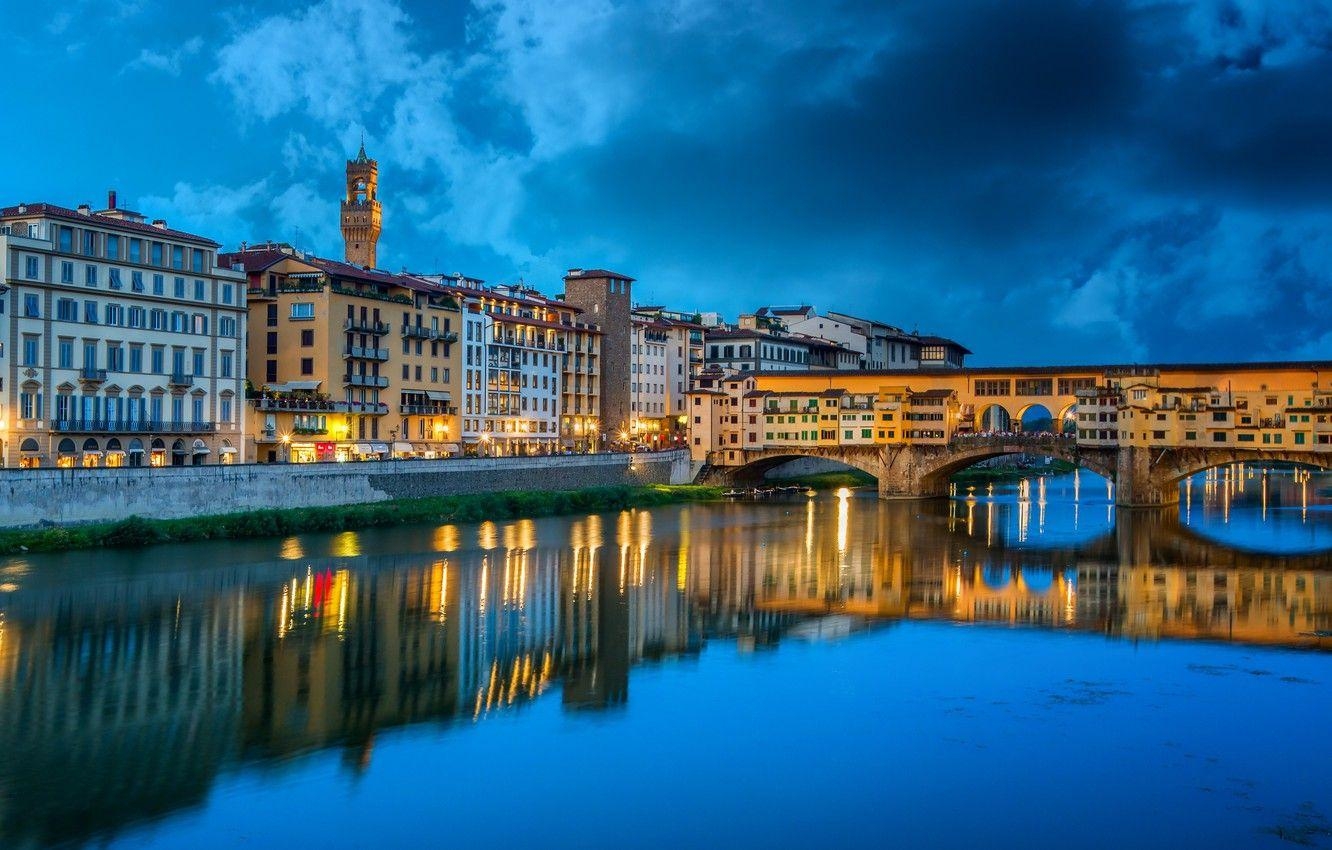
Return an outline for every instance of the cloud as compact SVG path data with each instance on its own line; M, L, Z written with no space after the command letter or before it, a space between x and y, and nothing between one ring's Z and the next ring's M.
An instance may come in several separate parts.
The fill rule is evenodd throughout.
M146 70L162 72L172 76L179 76L183 62L198 53L203 45L203 38L196 36L189 39L176 49L168 52L158 52L146 48L142 49L137 57L122 67L121 73L134 70Z
M407 15L393 0L323 0L293 14L269 16L252 25L243 25L217 53L218 65L210 79L226 87L242 113L265 121L297 107L319 122L330 125L364 118L389 86L409 81L415 72L415 53L411 50Z
M477 0L463 22L428 8L411 17L395 0L319 0L308 5L234 21L210 79L228 98L251 138L274 137L290 179L256 219L288 233L302 215L316 244L335 244L341 160L364 134L379 159L387 232L404 252L389 265L480 264L490 280L524 276L557 287L559 270L572 265L625 265L660 300L734 313L770 300L805 300L959 338L978 352L978 361L1243 358L1310 350L1327 342L1317 329L1332 306L1332 109L1325 82L1332 77L1332 4L1308 0L1276 5L1247 0L1029 0L936 0L712 3L705 0ZM319 50L274 50L273 45L317 45Z
M236 187L213 185L197 185L185 182L175 183L172 196L145 196L138 201L140 208L153 210L155 216L165 218L170 226L181 228L188 226L198 232L225 244L234 244L248 237L256 211L260 209L268 191L268 180L264 179Z

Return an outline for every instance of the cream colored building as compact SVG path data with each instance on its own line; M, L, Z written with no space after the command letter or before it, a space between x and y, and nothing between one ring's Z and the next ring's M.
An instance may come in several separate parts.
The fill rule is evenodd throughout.
M249 340L251 397L248 408L252 423L247 456L259 462L311 462L446 457L459 452L457 406L459 303L448 288L411 275L387 273L301 253L287 245L268 243L223 255L247 274L251 317Z
M243 443L246 311L244 277L218 261L217 243L118 207L112 191L105 210L71 209L49 204L22 204L0 210L0 297L9 307L0 318L0 377L0 458L5 466L85 466L196 465L234 462Z

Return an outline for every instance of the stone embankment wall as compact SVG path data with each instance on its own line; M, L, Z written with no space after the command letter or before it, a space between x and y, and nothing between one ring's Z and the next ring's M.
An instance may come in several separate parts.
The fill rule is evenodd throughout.
M681 484L690 482L690 464L687 450L647 454L609 454L516 458L488 458L282 465L221 465L196 467L0 470L0 528L117 520L133 515L156 518L177 518L231 513L256 509L347 505L405 498L513 490L564 490L613 485Z

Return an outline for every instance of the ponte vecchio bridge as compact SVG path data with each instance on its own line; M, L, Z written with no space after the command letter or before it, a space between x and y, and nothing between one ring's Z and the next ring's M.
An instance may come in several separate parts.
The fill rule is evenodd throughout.
M1208 468L1236 462L1287 462L1332 469L1332 361L1258 363L1048 367L992 367L906 371L812 371L703 376L689 400L694 458L707 461L721 480L744 483L793 458L819 456L873 474L883 499L944 496L951 474L985 459L1014 454L1037 454L1065 460L1114 481L1117 503L1126 507L1177 503L1179 481Z

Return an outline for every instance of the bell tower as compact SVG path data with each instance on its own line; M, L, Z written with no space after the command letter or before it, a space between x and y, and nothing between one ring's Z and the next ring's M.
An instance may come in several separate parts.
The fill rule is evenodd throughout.
M341 207L341 230L345 244L345 258L348 263L363 266L376 267L377 242L381 232L381 205L377 198L378 161L367 157L363 141L355 159L346 161L346 192Z

